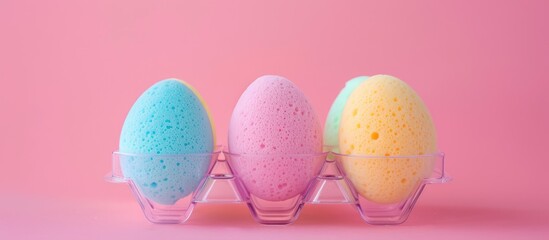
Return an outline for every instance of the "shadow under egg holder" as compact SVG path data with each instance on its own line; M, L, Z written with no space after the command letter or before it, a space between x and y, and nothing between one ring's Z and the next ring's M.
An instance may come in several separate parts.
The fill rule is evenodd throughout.
M104 177L108 182L128 184L147 220L153 223L164 224L182 223L188 220L196 204L227 203L246 203L255 222L268 225L284 225L293 223L297 220L304 204L350 204L356 207L365 223L388 225L401 224L407 220L416 202L427 184L450 182L451 178L444 173L444 153L410 156L390 156L386 157L350 155L328 152L313 154L274 154L268 155L248 154L238 154L217 150L211 153L163 155L164 154L131 154L116 152L112 153L112 171ZM349 171L348 164L386 164L400 161L425 162L431 166L425 174L408 184L408 194L397 201L381 203L371 199L362 191L360 184L369 179L368 172ZM166 166L186 166L185 170L170 175L170 184L152 182L147 177L147 163L157 163L161 161ZM353 175L364 174L358 181ZM144 172L129 171L133 167ZM399 181L402 179L386 179L390 181ZM263 172L262 167L271 169Z

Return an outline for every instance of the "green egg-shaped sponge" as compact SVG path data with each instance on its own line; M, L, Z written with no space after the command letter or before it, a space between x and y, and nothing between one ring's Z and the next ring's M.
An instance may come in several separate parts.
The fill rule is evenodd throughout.
M352 79L347 82L344 87L336 98L331 107L326 120L324 130L324 144L332 148L333 151L337 151L338 141L338 136L341 119L341 115L343 112L347 100L353 91L363 82L369 77L365 76L360 76Z

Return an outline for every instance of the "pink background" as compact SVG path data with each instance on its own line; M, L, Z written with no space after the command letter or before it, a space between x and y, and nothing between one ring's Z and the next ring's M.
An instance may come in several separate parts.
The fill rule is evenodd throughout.
M9 1L0 1L0 153L0 239L41 238L99 239L105 237L137 239L159 236L183 239L222 238L303 239L377 239L388 238L459 239L489 237L500 239L549 239L549 187L547 173L549 158L543 153L549 148L549 106L547 71L549 67L549 4L545 1L352 1L276 1L268 2L247 1L157 1L153 4L133 1ZM199 90L211 108L217 127L218 142L225 144L229 117L240 94L254 79L264 74L278 74L293 80L310 99L320 117L324 119L331 103L346 80L359 75L387 73L405 80L420 94L430 109L438 130L440 149L447 153L447 169L455 179L451 184L428 186L408 221L400 226L375 226L364 224L349 205L306 206L299 220L293 225L285 227L268 227L255 224L245 206L199 205L186 225L152 225L145 220L127 186L106 183L102 179L109 169L111 151L117 148L119 134L125 115L139 94L159 79L175 77L188 81Z

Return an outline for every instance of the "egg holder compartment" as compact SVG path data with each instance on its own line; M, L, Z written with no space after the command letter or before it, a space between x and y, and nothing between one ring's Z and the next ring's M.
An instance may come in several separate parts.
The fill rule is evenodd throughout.
M153 223L164 224L182 223L188 220L196 204L235 203L246 203L253 217L259 224L280 225L293 223L297 219L304 204L349 204L354 205L365 222L371 224L391 225L400 224L406 221L419 197L427 184L446 183L452 179L444 173L444 153L431 155L379 157L367 156L352 156L329 152L313 155L300 155L315 161L319 161L318 174L312 177L305 188L297 196L290 199L278 201L270 201L254 195L246 186L250 180L243 180L238 169L238 158L243 156L226 152L217 151L210 154L152 155L127 154L116 152L112 153L112 172L105 177L107 181L115 183L127 183L140 206L147 220ZM380 204L370 201L357 193L350 180L346 176L341 163L348 158L360 159L362 161L384 161L391 159L422 159L428 161L434 161L434 167L430 176L419 181L406 199L396 203L386 204ZM182 161L190 162L197 159L210 162L201 165L206 167L194 168L196 174L203 173L200 182L189 184L196 187L190 194L177 200L174 204L161 204L147 197L144 193L150 185L146 186L137 176L134 180L128 176L124 176L121 165L129 161L166 161L166 164L178 164ZM181 178L189 177L182 174ZM182 183L187 187L188 183Z

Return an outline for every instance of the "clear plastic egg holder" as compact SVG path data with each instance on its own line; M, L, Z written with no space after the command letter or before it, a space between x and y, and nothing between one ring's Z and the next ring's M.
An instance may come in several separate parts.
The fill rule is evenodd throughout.
M306 155L301 154L275 155L241 155L218 151L209 154L156 155L113 153L112 158L112 172L106 176L106 180L115 183L127 183L141 207L146 219L153 223L165 224L185 222L191 215L195 204L228 203L246 203L254 219L260 224L281 225L293 223L297 219L304 204L351 204L355 206L364 221L370 224L378 224L391 225L405 222L419 197L427 184L440 183L446 183L452 179L444 173L444 153L429 155L379 157L369 156L353 156L329 152ZM388 159L416 159L428 161L434 161L434 168L430 176L417 182L410 195L402 201L396 203L382 204L372 202L360 195L346 176L341 165L344 161L351 159L355 161L384 161ZM209 161L204 169L203 176L192 193L179 199L173 204L161 204L147 197L142 183L138 183L139 180L124 176L121 166L126 161L147 161L151 159L162 159L167 162L184 160ZM256 182L253 175L246 172L250 167L241 168L242 164L257 164L257 168L263 166L265 161L277 161L282 157L304 159L301 161L310 161L311 175L306 175L306 185L301 184L295 195L286 199L266 198L255 188L251 184Z

